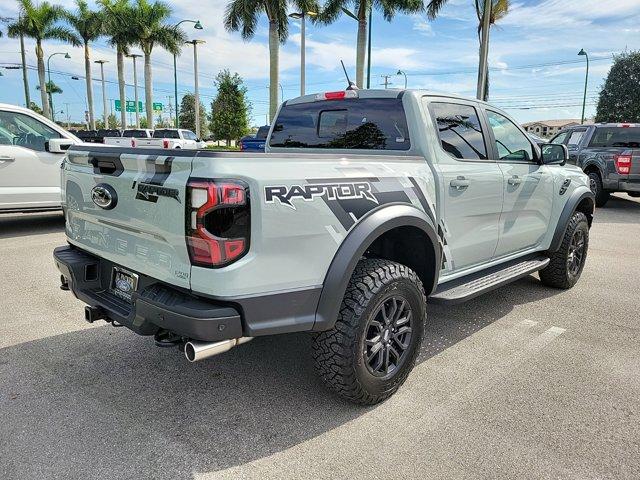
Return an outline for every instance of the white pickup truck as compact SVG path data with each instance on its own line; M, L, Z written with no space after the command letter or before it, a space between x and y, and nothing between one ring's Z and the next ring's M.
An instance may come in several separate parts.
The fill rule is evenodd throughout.
M104 144L109 146L130 147L136 147L136 139L151 139L153 136L153 130L149 129L127 129L123 131L121 136L115 137L104 137Z
M80 139L53 122L27 108L6 104L0 104L0 213L27 212L61 209L60 166L68 147L83 143Z
M156 129L153 133L152 138L140 138L132 139L131 146L135 147L144 148L181 149L186 149L193 150L203 148L207 145L194 134L191 130L183 129Z

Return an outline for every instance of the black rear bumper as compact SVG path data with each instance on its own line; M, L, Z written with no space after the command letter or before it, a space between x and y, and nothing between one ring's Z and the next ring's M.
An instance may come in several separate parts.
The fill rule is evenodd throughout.
M139 273L138 290L132 294L131 303L115 295L110 290L113 267L119 265L87 253L71 246L61 246L54 250L55 264L67 281L69 287L77 298L93 307L98 307L104 311L109 320L115 321L142 335L153 335L162 330L168 331L189 339L204 341L215 341L243 337L241 316L236 308L197 297L187 292L166 285Z

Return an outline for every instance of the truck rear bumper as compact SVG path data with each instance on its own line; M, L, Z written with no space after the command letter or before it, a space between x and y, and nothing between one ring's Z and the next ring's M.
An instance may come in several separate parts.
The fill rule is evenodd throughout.
M65 278L69 287L77 298L91 306L100 308L109 320L115 321L142 335L152 335L162 330L168 331L188 339L211 342L242 337L243 333L241 315L234 307L197 297L185 291L169 286L149 277L134 272L138 277L138 288L131 296L130 302L114 294L111 288L113 269L120 266L71 246L61 246L54 249L54 259L56 266Z
M627 178L619 181L619 187L620 191L629 192L640 192L640 174L630 174Z

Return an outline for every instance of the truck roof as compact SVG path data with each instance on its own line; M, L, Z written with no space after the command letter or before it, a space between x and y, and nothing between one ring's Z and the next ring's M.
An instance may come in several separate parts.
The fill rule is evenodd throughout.
M475 98L454 94L444 92L440 92L421 89L403 89L392 88L388 89L367 89L321 92L309 94L284 101L282 105L306 103L326 99L325 94L329 96L343 92L348 96L351 95L358 98L399 98L406 94L414 95L418 97L425 96L435 96L453 98L483 104L488 104ZM356 92L354 93L346 93L348 92Z

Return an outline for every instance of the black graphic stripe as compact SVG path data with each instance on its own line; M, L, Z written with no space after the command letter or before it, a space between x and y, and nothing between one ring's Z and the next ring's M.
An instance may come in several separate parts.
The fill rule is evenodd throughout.
M408 177L413 186L413 190L425 212L429 217L435 225L436 223L434 212L432 212L431 208L424 195L422 191L414 177Z

